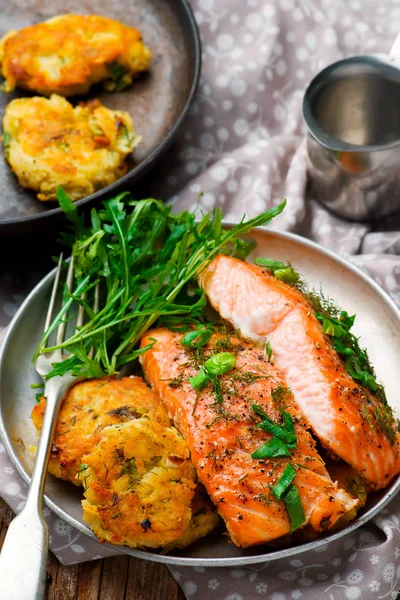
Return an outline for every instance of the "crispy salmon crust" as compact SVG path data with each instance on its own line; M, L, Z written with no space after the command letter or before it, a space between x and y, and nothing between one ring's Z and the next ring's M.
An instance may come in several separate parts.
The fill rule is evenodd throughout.
M185 438L199 477L224 520L230 535L236 545L244 547L269 542L290 532L290 523L284 503L275 499L269 489L280 478L289 458L256 460L250 454L273 436L256 427L260 420L250 405L255 402L275 421L281 420L281 413L271 398L271 391L285 384L279 372L253 344L230 337L230 352L235 352L237 363L236 368L221 378L221 387L224 391L222 404L218 404L209 385L198 395L187 380L198 372L200 368L193 363L193 354L181 345L181 335L165 329L154 329L142 339L142 346L148 344L151 337L157 340L154 346L141 356L141 360L146 379L163 400L177 428ZM343 514L351 511L359 503L332 482L317 451L313 440L291 397L286 400L286 410L294 417L298 448L292 451L290 460L297 470L295 481L302 501L307 524L320 531L325 526L332 526ZM218 335L213 337L206 351L213 352L213 346L221 339Z
M50 99L41 97L23 98L15 99L7 105L3 119L3 142L6 159L17 177L21 186L35 190L40 201L57 200L57 186L61 186L73 201L87 196L111 184L124 175L127 170L126 159L142 137L135 135L132 119L127 112L110 110L97 100L92 100L73 107L66 99L53 94Z
M348 463L365 478L372 490L385 487L400 470L400 436L396 429L394 419L378 399L351 378L340 358L324 334L321 325L307 301L299 291L277 279L266 270L233 258L220 255L201 273L199 280L211 304L223 318L231 322L245 338L252 340L264 348L267 339L271 346L275 363L282 372L293 393L298 406L321 443L336 455ZM384 409L386 415L385 428L381 427L379 416ZM390 441L386 430L388 425L392 432Z
M49 472L59 478L70 481L76 485L82 485L82 480L75 477L80 471L84 455L91 451L100 442L103 429L109 426L128 422L148 415L167 426L170 422L167 412L155 394L140 377L128 377L118 380L112 377L106 377L102 379L81 382L72 387L63 401L57 422L49 464ZM40 431L42 425L46 403L43 396L41 400L32 410L32 419L36 428Z
M140 31L116 21L99 15L81 15L65 14L21 30L10 32L0 40L0 64L1 72L5 79L4 91L11 92L17 87L25 89L47 96L53 93L65 96L86 94L93 84L104 81L107 89L117 91L129 85L140 72L147 70L151 59L151 52L143 42Z

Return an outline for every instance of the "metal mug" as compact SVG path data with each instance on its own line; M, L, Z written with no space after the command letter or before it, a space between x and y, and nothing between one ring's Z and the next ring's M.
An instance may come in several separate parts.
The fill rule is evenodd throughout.
M348 219L361 221L381 218L400 210L400 34L392 47L389 55L374 55L356 56L341 60L322 70L311 82L306 90L303 102L303 115L309 131L307 142L308 175L316 199L333 213Z

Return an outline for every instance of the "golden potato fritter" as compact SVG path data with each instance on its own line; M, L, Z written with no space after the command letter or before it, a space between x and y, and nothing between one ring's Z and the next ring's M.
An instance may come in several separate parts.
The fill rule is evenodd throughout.
M104 80L106 89L120 91L130 84L135 76L141 72L147 70L151 59L151 53L148 47L143 44L141 33L135 29L111 19L96 15L81 15L65 14L21 30L10 32L0 40L0 69L6 81L2 90L10 92L19 87L47 96L54 93L64 96L86 94L93 84Z
M159 547L179 538L189 525L192 515L191 506L195 488L196 472L190 460L187 445L177 430L145 417L124 424L107 427L102 433L102 439L93 449L91 453L84 456L81 470L77 476L84 483L86 500L82 502L85 520L100 539L117 545Z
M111 184L125 174L127 169L125 160L141 138L135 135L132 120L128 113L121 111L113 111L105 107L96 99L74 107L64 98L54 95L49 99L39 97L15 99L6 108L3 120L3 142L6 158L22 186L36 190L38 199L43 201L56 200L56 188L61 185L73 201L83 198Z
M216 528L222 522L211 500L202 484L197 483L191 505L192 517L188 525L179 538L163 546L163 552L167 552L173 549L181 549L191 544L201 538L205 536Z
M144 382L141 377L127 377L120 380L109 377L101 379L81 382L72 387L63 402L58 417L49 464L49 472L61 479L69 480L76 485L81 485L81 479L76 479L76 475L80 472L83 455L91 451L100 442L103 429L108 426L124 423L149 415L154 419L169 427L170 422L166 411L155 394ZM41 402L35 406L32 412L32 419L36 428L40 431L42 425L45 408L45 400L43 396Z

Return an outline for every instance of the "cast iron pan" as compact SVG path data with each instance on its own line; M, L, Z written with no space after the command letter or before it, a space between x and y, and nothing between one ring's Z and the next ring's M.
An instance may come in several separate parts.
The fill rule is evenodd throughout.
M0 34L39 22L57 14L71 13L82 14L97 13L138 28L152 51L153 55L150 71L134 82L129 89L118 93L106 93L98 86L93 87L85 98L97 97L108 107L127 111L132 115L136 132L142 135L143 139L129 160L127 174L115 183L75 203L79 206L86 205L124 189L130 189L151 168L173 140L185 116L196 89L200 75L201 55L199 35L192 11L187 0L25 0L24 4L20 2L3 3L0 9ZM57 227L62 217L61 209L53 202L39 202L34 192L22 188L1 154L0 159L0 234L13 233L24 233ZM0 110L2 118L6 106L13 98L28 95L19 90L12 94L0 93ZM74 103L82 98L69 98Z

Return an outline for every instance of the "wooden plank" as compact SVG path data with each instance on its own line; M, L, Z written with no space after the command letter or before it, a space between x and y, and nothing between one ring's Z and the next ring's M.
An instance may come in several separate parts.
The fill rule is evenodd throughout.
M79 566L79 576L78 585L77 600L98 600L99 598L101 586L102 576L103 561L99 560L82 563Z
M126 590L126 599L133 600L180 600L185 597L179 595L179 588L165 565L130 557L127 587Z
M3 544L4 539L8 530L8 527L14 515L10 507L0 498L0 550Z
M79 565L64 566L58 563L58 566L56 576L49 587L48 600L76 600L77 596L78 587Z
M103 566L100 595L98 600L124 600L126 597L126 585L128 574L129 557L125 555L104 559Z
M57 597L57 588L56 590L57 582L57 574L60 564L56 557L50 552L49 553L47 568L47 580L45 598L51 600L55 600Z

